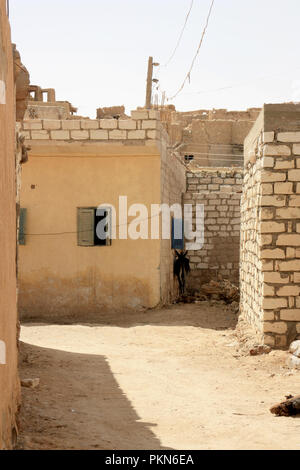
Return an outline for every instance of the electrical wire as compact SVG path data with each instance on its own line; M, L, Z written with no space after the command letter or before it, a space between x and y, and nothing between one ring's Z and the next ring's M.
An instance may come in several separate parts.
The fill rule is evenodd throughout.
M193 59L189 70L180 88L179 89L172 97L168 98L168 101L172 100L178 96L179 94L183 89L188 79L189 81L190 79L191 73L195 63L197 57L200 51L208 26L215 0L212 0L207 18L198 47L195 55Z
M191 13L192 7L193 9L194 0L192 0L190 6L189 10L186 16L184 24L178 40L176 44L175 48L173 52L168 60L164 65L164 67L167 67L174 57L178 48L180 44L185 30L188 22L189 17Z
M82 233L92 232L95 230L93 229L89 229L91 230L71 231L64 232L40 233L24 233L25 236L51 236L75 234ZM156 214L152 215L147 218L140 220L139 223L147 221L159 216L161 214ZM127 226L131 223L129 222L127 222L127 223L115 225L114 228L118 228L123 226Z
M187 92L182 95L186 95L185 96L189 95L204 94L222 91L233 89L241 87L244 87L248 85L252 85L255 82L278 79L287 79L289 78L285 75L279 74L281 75L273 75L261 77L258 77L252 80L249 80L231 85L223 87L213 89L196 91L194 92ZM299 66L294 70L299 70Z

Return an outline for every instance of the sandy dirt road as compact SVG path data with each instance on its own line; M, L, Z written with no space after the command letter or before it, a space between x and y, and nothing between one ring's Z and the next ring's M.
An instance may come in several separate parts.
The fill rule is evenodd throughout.
M253 357L241 355L234 334L236 316L224 307L195 304L178 306L127 316L106 318L99 324L54 325L50 324L25 324L22 328L22 351L21 378L41 377L38 389L23 389L23 403L21 418L20 448L31 449L243 449L300 449L300 418L277 418L270 414L269 407L290 394L300 394L300 372L291 372L285 365L287 352L273 352L267 356Z

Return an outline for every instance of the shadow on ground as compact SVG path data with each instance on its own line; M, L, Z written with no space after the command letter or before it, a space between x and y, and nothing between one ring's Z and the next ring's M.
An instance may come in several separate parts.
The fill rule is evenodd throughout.
M37 319L27 320L23 324L33 324L42 326L44 323L62 325L78 324L94 326L103 326L107 325L124 328L149 325L158 326L189 326L199 328L210 329L219 331L230 329L235 329L238 321L238 314L234 313L230 305L220 304L215 305L208 302L202 302L191 304L177 304L161 309L155 309L138 312L104 312L100 314L90 315L63 315L60 317L54 317L42 316L37 323Z
M40 377L40 386L36 389L30 389L22 388L23 396L23 403L20 417L21 429L19 444L20 449L81 449L102 449L106 450L117 449L164 449L152 429L156 424L142 422L131 403L118 384L105 357L103 356L78 354L43 348L21 343L21 378Z

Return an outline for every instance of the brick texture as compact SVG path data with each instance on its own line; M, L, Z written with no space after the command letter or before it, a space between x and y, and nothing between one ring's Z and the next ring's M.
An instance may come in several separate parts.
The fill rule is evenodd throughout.
M196 230L196 204L204 204L204 247L198 250L190 250L189 254L192 272L189 283L190 290L196 289L204 282L214 279L219 275L237 284L239 280L240 220L240 202L243 178L243 170L229 168L224 170L212 169L187 173L187 191L184 198L184 204L193 204L193 230Z
M246 164L243 193L241 205L242 210L241 227L241 264L240 269L241 291L241 316L254 326L264 342L276 348L286 348L296 337L300 318L299 301L300 261L297 256L300 243L300 237L297 227L300 216L300 204L299 187L300 173L297 169L297 162L294 142L299 142L300 132L288 132L280 133L276 131L266 133L258 132L257 138L252 144L252 152L256 157ZM265 162L267 157L267 171Z

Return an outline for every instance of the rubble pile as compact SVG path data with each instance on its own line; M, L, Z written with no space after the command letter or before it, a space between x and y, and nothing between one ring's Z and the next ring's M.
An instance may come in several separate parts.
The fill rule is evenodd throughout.
M203 295L206 296L206 301L207 299L218 300L224 300L226 303L231 304L234 302L239 302L240 297L239 288L234 285L228 280L224 280L216 281L212 280L207 284L201 285L201 294L205 294Z

